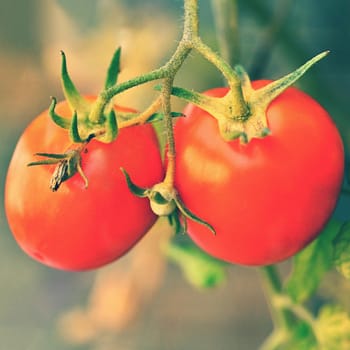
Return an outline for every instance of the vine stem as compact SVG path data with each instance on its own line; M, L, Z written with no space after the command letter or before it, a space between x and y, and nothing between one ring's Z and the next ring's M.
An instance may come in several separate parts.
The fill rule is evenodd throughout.
M162 103L162 99L160 95L159 97L154 100L150 106L136 117L125 121L121 121L119 124L119 129L131 126L140 124L144 124L149 119L152 114L158 111Z
M173 78L169 78L164 80L162 91L162 97L163 97L162 101L164 117L165 126L167 142L167 160L168 160L165 179L164 178L164 183L172 189L174 184L175 166L175 156L176 158L175 149L175 144L173 128L173 123L171 115L171 103L170 101L171 97L171 93L173 82Z
M113 86L101 92L97 98L90 113L89 118L91 122L98 122L103 114L104 110L113 97L122 92L132 88L146 83L152 81L160 79L165 77L167 73L166 67L164 66L150 72L137 77L131 79Z
M248 113L248 107L244 99L242 88L242 83L237 73L220 55L215 52L203 42L200 38L196 38L193 42L193 48L198 52L221 71L225 78L227 82L230 89L230 96L232 109L232 113L233 117L245 115Z
M162 103L163 109L167 143L167 160L168 160L165 178L163 182L166 186L169 186L170 190L174 187L175 165L175 159L176 155L173 125L173 121L171 115L171 94L175 75L192 49L193 37L198 37L199 33L198 6L198 0L184 0L184 11L185 15L184 22L183 35L177 49L168 64L171 68L171 74L164 80L162 90Z
M174 53L167 63L157 69L124 82L114 85L107 89L101 92L93 106L89 116L90 122L99 122L104 110L111 99L116 95L134 87L156 80L163 79L173 79L184 62L192 49L194 49L221 71L227 81L231 91L231 97L234 102L233 104L237 112L233 114L242 115L246 115L247 106L243 98L240 78L233 68L218 54L204 44L199 35L199 29L198 0L184 0L184 24L182 37Z

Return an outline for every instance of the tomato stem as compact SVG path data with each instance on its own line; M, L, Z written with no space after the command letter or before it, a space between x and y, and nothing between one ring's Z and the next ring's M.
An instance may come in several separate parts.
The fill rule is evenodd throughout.
M114 96L127 90L142 84L152 81L164 78L167 76L167 72L166 65L162 67L148 73L134 78L118 84L114 85L107 89L102 91L93 105L90 113L89 118L91 122L99 122L104 110L108 104Z
M228 85L230 89L230 96L231 116L241 116L247 114L248 108L246 101L244 100L242 88L240 79L236 72L221 56L214 52L211 48L204 44L200 38L194 41L194 49L200 53L204 57L221 71L227 81Z
M184 24L182 41L190 41L194 38L200 37L199 36L199 30L198 7L198 0L184 0Z
M148 108L147 108L141 113L135 117L124 121L119 122L119 127L122 128L130 126L142 124L146 123L151 116L158 111L161 106L162 100L161 96L158 97L158 98L154 100Z
M173 129L173 123L171 115L171 100L170 102L173 79L169 78L165 79L162 90L162 98L163 96L162 103L163 107L165 128L166 132L167 146L167 153L168 163L166 171L166 175L164 181L166 183L173 188L174 181L175 169L175 145Z

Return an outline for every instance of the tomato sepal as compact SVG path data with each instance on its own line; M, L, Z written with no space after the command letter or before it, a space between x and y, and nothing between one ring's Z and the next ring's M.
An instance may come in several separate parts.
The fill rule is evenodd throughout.
M67 67L66 57L65 53L61 50L61 55L62 59L61 64L61 81L63 89L64 94L72 111L77 111L83 113L88 113L91 107L91 103L81 95L75 86L69 75Z
M108 68L105 83L105 89L107 89L111 87L117 83L119 72L120 74L120 63L121 51L121 47L118 47L114 53L112 57L112 59Z
M106 142L110 142L114 141L117 137L118 133L118 126L117 117L115 112L112 108L111 111L107 114L106 121L105 126L106 124L105 132L99 140L103 139L105 143Z
M177 208L174 201L175 191L171 192L166 188L163 183L156 184L151 188L143 188L138 186L133 182L128 174L125 169L121 168L126 180L128 188L134 195L138 197L143 198L147 197L149 199L151 208L154 213L159 216L168 216Z
M188 233L187 232L187 222L186 218L183 218L182 223L180 219L180 214L178 209L177 208L174 212L167 216L168 221L171 227L172 226L173 227L175 235L184 234Z
M69 130L69 135L72 141L76 143L81 143L85 141L81 138L78 127L78 117L76 112L74 112L72 118L71 124Z
M81 151L83 150L79 149L72 149L63 154L45 153L36 153L37 156L45 157L46 159L41 160L28 163L27 166L33 166L52 165L57 164L57 165L50 179L49 187L53 192L57 191L62 183L70 178L78 172L83 179L85 184L85 188L89 187L88 186L88 180L82 169L81 164Z
M70 129L71 124L71 120L70 119L61 117L60 115L56 114L55 110L57 102L56 98L52 96L51 99L51 103L49 108L48 113L53 122L60 127L64 129Z
M242 143L247 143L254 138L263 138L270 134L267 122L266 111L272 101L300 78L316 63L325 57L330 51L324 51L309 60L294 71L279 79L274 81L263 87L257 90L253 89L248 75L242 66L235 66L234 71L239 79L245 105L245 108L236 109L237 97L235 91L229 90L224 97L216 97L210 96L178 87L172 87L171 94L192 103L212 115L218 122L220 133L223 139L227 141L231 141L239 138ZM156 89L160 89L157 85Z
M151 208L154 213L159 216L167 216L170 223L174 225L176 232L182 231L187 232L187 219L191 220L205 226L215 235L215 230L212 225L203 220L190 211L184 204L180 198L176 190L165 182L159 183L148 189L137 186L131 179L125 169L121 168L126 180L129 190L135 195L142 198L146 197L149 199ZM179 217L180 215L183 219L183 227L179 218Z
M146 123L151 123L161 121L164 119L164 114L162 113L154 113L147 119ZM185 117L185 115L183 113L179 112L171 112L170 114L172 118Z
M216 235L216 232L213 226L208 223L197 216L187 208L179 197L178 194L174 199L176 206L182 215L182 216L184 220L184 223L187 227L187 223L186 220L189 219L202 225L206 227L210 230L212 234ZM187 232L187 228L186 226L186 230Z
M148 197L149 189L140 187L133 183L133 182L130 177L130 176L124 168L120 168L120 169L125 177L127 184L128 187L131 192L132 193L136 196L142 198Z

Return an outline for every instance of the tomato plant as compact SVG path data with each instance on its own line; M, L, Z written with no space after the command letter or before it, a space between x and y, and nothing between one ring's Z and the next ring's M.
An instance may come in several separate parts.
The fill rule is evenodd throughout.
M8 170L5 192L5 205L8 222L12 232L19 245L33 258L52 267L71 270L82 270L94 268L105 264L123 255L143 236L156 220L156 215L152 213L148 201L134 196L130 193L120 169L122 165L135 179L147 186L159 181L163 175L162 165L156 136L150 124L120 128L117 140L106 144L92 138L81 153L81 167L89 183L86 189L84 179L78 172L63 183L57 192L53 192L49 187L50 179L54 171L54 165L43 165L35 167L26 167L33 159L33 154L41 150L55 154L69 148L72 143L66 131L54 124L46 111L33 120L19 139ZM56 109L60 115L67 116L71 113L67 102L60 102Z
M261 349L295 349L342 348L349 343L350 316L343 308L326 303L317 310L309 310L304 304L316 290L325 274L333 267L349 280L350 272L350 232L349 223L330 220L342 186L344 166L344 151L341 138L330 116L314 99L292 86L305 72L330 52L322 51L294 71L275 81L262 80L251 83L248 75L237 61L237 50L235 30L236 5L233 0L212 1L215 10L222 54L218 54L204 43L199 33L198 0L184 0L184 23L182 35L172 56L160 67L120 83L116 81L120 70L120 47L113 54L103 90L93 99L80 95L68 73L65 55L62 51L61 80L66 101L57 105L54 97L50 108L31 123L20 138L9 167L5 191L5 207L9 225L18 243L30 256L52 267L71 270L85 270L105 265L126 253L147 231L159 216L167 217L175 235L162 248L164 253L181 268L188 280L198 288L214 287L226 278L227 263L261 266L259 270L264 281L273 317L274 330ZM203 94L173 85L177 74L193 50L208 61L223 75L227 88L212 89ZM112 106L112 98L132 88L157 80L161 82L155 86L156 96L142 112ZM182 115L172 110L172 95L191 102L174 127L173 118ZM163 121L158 134L166 150L164 173L156 135L149 123ZM281 279L275 264L295 255L291 263L291 272L286 279ZM349 188L344 184L343 193L350 192Z
M176 152L177 156L175 184L180 195L187 207L204 220L212 225L216 231L216 235L212 235L204 226L190 220L188 222L188 233L199 246L212 255L228 262L251 265L266 265L281 261L295 254L316 237L330 217L336 204L342 182L344 157L342 141L334 124L327 113L316 101L296 88L289 88L269 104L266 113L270 135L262 138L254 138L245 145L238 140L226 141L221 137L216 120L210 114L191 104L184 111L186 118L179 120L175 127ZM228 91L227 87L209 90L206 94L217 97L224 96ZM268 81L254 81L252 87L256 89L266 85Z

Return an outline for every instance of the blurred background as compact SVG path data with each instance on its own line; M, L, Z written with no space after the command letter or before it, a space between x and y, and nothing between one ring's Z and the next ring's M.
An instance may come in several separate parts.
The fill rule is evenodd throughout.
M49 269L33 261L20 251L9 231L1 203L0 223L0 350L113 350L148 350L226 349L255 350L272 329L257 270L234 266L228 268L228 279L223 285L213 290L205 291L191 287L183 277L179 269L164 258L160 248L161 242L170 235L169 229L162 220L132 252L119 261L95 272L70 273ZM48 106L50 94L62 99L59 77L60 63L60 50L65 51L71 75L81 92L98 93L103 86L106 68L116 47L122 46L122 71L119 80L125 80L157 67L168 59L175 48L181 33L182 15L182 0L0 0L0 177L2 198L7 166L17 140L27 123ZM239 46L239 58L253 78L277 78L294 69L316 54L327 49L332 53L303 77L298 85L321 102L333 117L342 134L347 153L350 149L350 118L348 105L350 86L350 4L348 0L321 1L313 0L238 0ZM202 90L222 83L220 73L194 54L185 64L176 79L176 85ZM211 0L200 0L201 34L204 40L217 50ZM117 101L141 109L147 106L155 94L149 85L120 94ZM349 201L342 197L335 215L348 218ZM333 292L325 285L321 291L326 297ZM181 108L182 104L174 99L174 108Z

